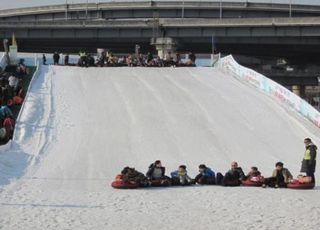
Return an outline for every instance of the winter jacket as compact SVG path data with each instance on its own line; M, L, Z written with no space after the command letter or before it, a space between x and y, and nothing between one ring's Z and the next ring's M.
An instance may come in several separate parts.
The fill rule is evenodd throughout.
M215 177L215 175L214 171L210 168L206 168L202 173L199 173L203 176L210 177Z
M261 175L260 171L252 172L253 171L249 172L246 176L246 178L250 179L250 178L254 177L261 176Z
M56 53L53 55L54 62L58 63L60 58L60 55Z
M299 171L309 173L313 173L315 172L316 164L317 146L312 143L310 143L306 148L303 160L302 161L301 170Z
M3 126L6 130L6 138L9 139L10 139L13 133L14 129L15 121L11 118L9 117L5 119L3 123Z
M179 179L180 183L183 184L187 182L188 183L189 183L193 180L187 175L187 171L181 171L177 170L172 172L171 173L171 177L174 179L175 178Z
M147 182L147 177L142 173L138 171L134 170L135 171L132 171L128 173L122 175L122 180L124 181L128 181L132 182L131 181L135 182L139 184L143 184Z
M287 168L283 168L281 171L282 174L284 178L284 182L286 183L290 183L289 182L293 177L289 170ZM272 174L272 177L275 177L273 178L277 177L277 169L275 169Z
M5 118L11 116L13 116L13 114L11 110L10 110L8 106L1 106L0 111L0 118L4 119Z
M2 87L2 95L1 99L3 104L6 104L10 98L9 93L9 87L7 84L6 87Z
M19 79L14 76L10 76L9 79L9 86L14 87L12 88L17 88L17 87L19 83Z
M225 174L227 174L233 178L241 180L244 180L246 178L244 173L241 167L236 167L238 168L231 169Z
M177 177L181 177L188 176L187 173L187 171L182 171L176 170L172 172L171 171L171 176L172 178Z
M158 179L162 179L160 178L155 178L154 175L155 165L154 163L150 165L147 173L146 174L149 179L153 180ZM165 175L165 167L162 167L160 168L161 172L161 177L164 177Z

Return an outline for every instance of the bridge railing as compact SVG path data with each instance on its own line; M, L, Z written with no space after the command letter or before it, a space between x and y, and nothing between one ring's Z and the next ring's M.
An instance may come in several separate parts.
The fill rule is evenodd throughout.
M220 59L217 66L227 73L248 83L270 95L275 97L281 102L288 105L295 110L308 119L318 127L320 128L320 112L315 109L314 107L304 100L284 87L263 75L253 70L240 65L234 59L232 55L228 56Z
M11 9L4 9L0 7L0 17L8 17L20 15L26 15L63 12L80 11L93 11L119 9L152 8L152 7L169 8L185 8L200 7L204 8L211 7L217 8L221 7L225 9L232 8L251 8L263 10L268 9L275 11L281 10L288 11L288 16L291 15L291 11L298 11L302 10L310 12L315 11L319 11L320 4L318 0L307 0L303 1L299 0L172 0L135 0L131 1L127 0L120 0L102 1L92 0L87 4L83 3L83 0L73 1L73 4L67 4L66 0L61 0L60 4L51 5L43 4L21 3L17 9L15 5L12 5Z

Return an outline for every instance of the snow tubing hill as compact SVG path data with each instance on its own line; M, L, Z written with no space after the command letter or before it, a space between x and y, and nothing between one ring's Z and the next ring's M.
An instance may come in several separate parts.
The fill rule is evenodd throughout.
M216 226L215 229L261 229L319 229L320 223L319 213L320 201L317 190L297 191L286 189L272 190L203 186L169 189L131 189L128 193L118 192L136 186L117 182L112 183L115 173L127 166L135 167L139 171L145 172L151 162L160 159L169 172L176 169L179 164L186 164L191 177L198 175L198 165L204 163L218 172L227 170L234 159L246 171L255 164L262 173L271 173L277 160L283 160L292 173L298 173L304 150L302 140L306 137L313 139L316 144L320 143L320 130L309 121L270 96L215 68L84 68L61 66L41 66L39 76L34 79L16 125L14 143L0 152L0 205L0 229L105 229L120 230L143 229L161 229L208 230L208 226ZM317 170L316 177L320 176Z

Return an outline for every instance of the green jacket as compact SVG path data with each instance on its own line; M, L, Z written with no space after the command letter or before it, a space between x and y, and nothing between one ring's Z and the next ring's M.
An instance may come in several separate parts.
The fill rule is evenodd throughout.
M306 148L304 155L304 157L302 161L301 170L299 171L304 172L313 173L315 172L316 164L317 146L312 143L310 143Z

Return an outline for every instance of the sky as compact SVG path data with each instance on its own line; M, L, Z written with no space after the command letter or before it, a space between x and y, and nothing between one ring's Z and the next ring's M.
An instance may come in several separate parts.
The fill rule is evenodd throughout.
M33 6L47 5L60 4L65 4L66 2L67 1L69 4L74 3L86 3L87 1L87 0L0 0L0 9L4 9L17 8ZM278 3L289 3L290 1L294 4L307 4L320 5L320 0L223 0L221 1L242 2L248 1L249 2L259 2ZM95 3L101 2L122 1L129 1L127 0L88 0L89 1L88 2ZM214 0L218 2L221 0ZM166 0L164 1L168 1L170 0ZM157 0L152 0L155 1ZM187 1L189 0L184 0Z

